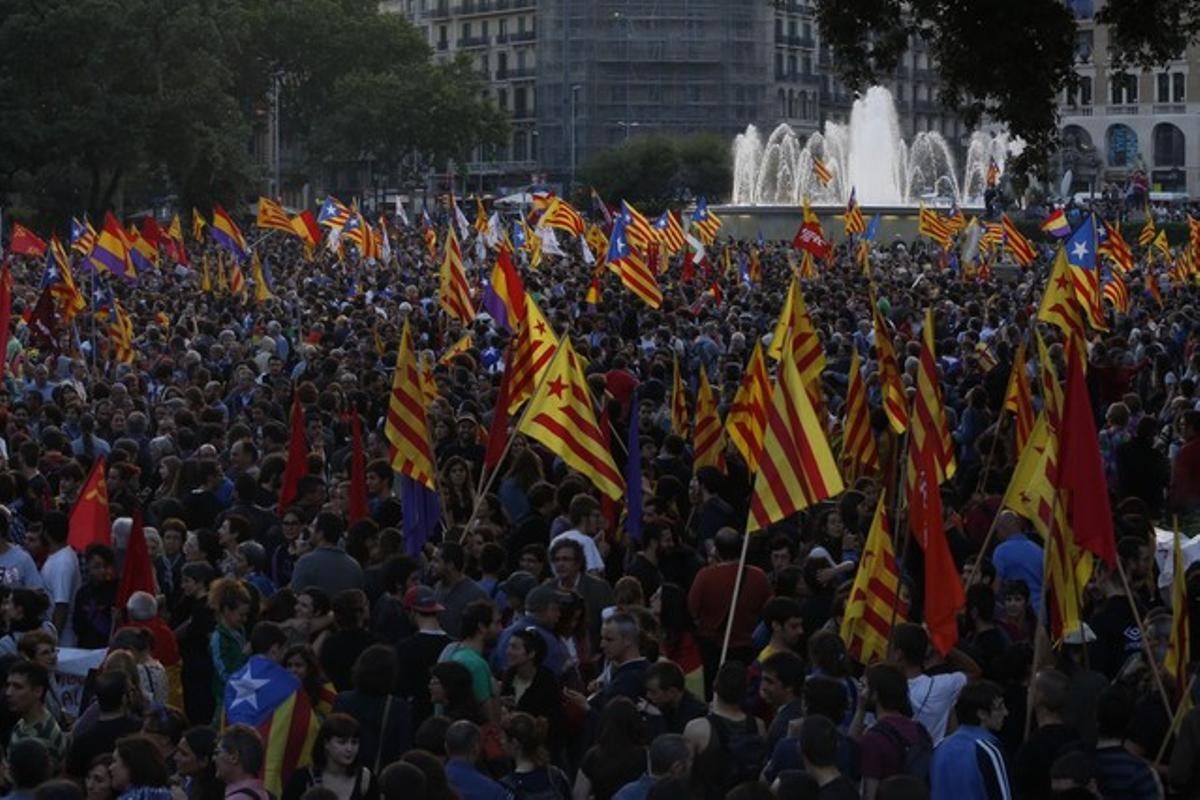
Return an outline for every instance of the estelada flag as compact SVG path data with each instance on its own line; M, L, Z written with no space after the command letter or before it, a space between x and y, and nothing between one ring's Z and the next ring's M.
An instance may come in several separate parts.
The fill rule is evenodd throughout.
M48 244L27 228L18 223L14 223L9 244L9 253L38 257L45 257Z
M245 724L257 730L261 737L267 757L262 778L265 786L275 797L279 797L295 770L311 764L311 753L320 724L313 710L307 693L300 682L287 669L265 656L253 655L243 667L232 675L224 687L222 714L225 725Z
M69 517L69 527L68 544L78 552L82 552L89 545L93 543L111 544L111 526L106 479L106 463L103 456L97 456Z
M819 224L814 222L804 222L793 239L793 247L810 253L815 257L821 259L827 258L832 250L831 244L825 237Z

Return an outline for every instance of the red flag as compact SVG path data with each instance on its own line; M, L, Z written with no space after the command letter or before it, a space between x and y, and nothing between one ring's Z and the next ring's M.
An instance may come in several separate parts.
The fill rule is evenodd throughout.
M9 244L9 251L14 254L38 257L45 257L48 244L27 228L18 223L14 223Z
M911 489L909 515L911 528L923 549L925 561L924 602L925 621L932 643L944 657L958 640L957 611L965 605L965 595L959 574L950 551L943 524L943 511L938 480L938 471L933 448L937 443L937 437L927 437L926 445L918 449L915 462L917 473Z
M278 512L281 516L296 498L299 482L307 473L307 457L308 451L305 434L303 409L300 403L298 393L294 393L290 416L290 437L286 464L279 499Z
M507 443L510 399L510 378L513 373L512 364L513 349L510 346L506 363L509 367L503 373L496 405L487 438L487 445L484 461L484 471L491 470L498 466Z
M832 245L824 236L819 223L813 222L804 222L793 239L793 247L810 253L818 259L825 259L832 253Z
M145 537L141 509L135 509L132 515L132 521L126 549L122 574L114 607L119 610L124 609L127 600L135 591L144 591L153 595L157 594L157 586L153 567L149 555Z
M352 447L350 476L349 519L351 524L369 517L368 498L365 474L366 466L360 416L355 412L351 412Z
M26 321L29 327L32 340L41 342L49 350L55 353L59 353L56 313L56 304L52 295L51 287L47 286L40 295L34 306L27 312Z
M153 247L157 250L165 237L161 228L152 216L148 216L143 219L141 230L141 236Z
M0 272L0 380L3 380L8 361L8 345L10 334L12 303L12 276L6 260Z
M98 456L95 460L70 514L68 544L77 551L82 552L89 544L96 543L111 544L111 523L107 493L106 474L106 463L103 456Z
M1059 467L1060 489L1068 490L1068 519L1078 545L1100 557L1111 567L1115 566L1117 557L1112 517L1093 413L1081 362L1080 347L1068 347L1068 372L1060 441Z

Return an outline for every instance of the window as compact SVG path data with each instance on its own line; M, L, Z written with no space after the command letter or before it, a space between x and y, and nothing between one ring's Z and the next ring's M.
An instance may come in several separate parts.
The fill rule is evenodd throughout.
M526 109L527 91L524 87L514 89L514 116L520 118L526 116Z
M780 118L787 118L787 99L785 90L781 88L778 91L778 111Z
M523 161L527 159L527 148L526 144L527 138L525 131L521 130L516 130L513 136L513 160L518 161Z
M1178 72L1172 74L1172 103L1181 103L1185 102L1185 74Z
M462 25L460 39L466 40L471 38L472 34L472 26L470 22L467 22Z
M1153 130L1153 162L1156 167L1183 167L1185 163L1185 138L1183 132L1176 126L1170 123L1159 123Z
M1158 73L1156 76L1156 93L1155 100L1159 103L1166 103L1170 102L1170 75L1167 73Z
M1127 104L1134 104L1138 102L1138 77L1127 73L1116 73L1110 75L1111 103L1116 105Z
M791 79L797 77L797 61L796 56L790 55L788 58L788 75Z
M801 59L802 73L805 77L812 76L812 60L810 55L804 54Z
M506 111L508 110L508 90L503 88L498 90L497 95L497 104L500 109Z
M775 18L775 36L777 40L782 38L784 35L784 31L783 20L780 18Z
M507 36L508 18L501 18L498 22L498 36L503 37Z
M1107 145L1107 159L1110 167L1128 167L1134 164L1138 156L1138 142L1136 133L1128 126L1121 124L1110 125L1106 135Z
M1079 102L1081 106L1091 106L1093 102L1092 94L1093 90L1093 78L1084 76L1080 78L1079 89Z
M507 72L508 67L507 62L507 52L499 52L497 55L497 77L502 78Z
M1093 40L1093 31L1089 30L1078 30L1075 35L1074 56L1077 61L1087 62L1091 61L1094 47Z
M782 53L778 52L775 55L775 76L778 81L785 77L784 68L784 57Z

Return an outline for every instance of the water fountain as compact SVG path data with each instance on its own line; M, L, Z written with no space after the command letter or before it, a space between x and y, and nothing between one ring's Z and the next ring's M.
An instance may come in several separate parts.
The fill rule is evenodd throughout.
M891 91L876 85L854 102L848 124L826 122L823 131L813 132L804 142L788 124L780 124L764 141L753 124L733 141L734 175L732 206L797 206L806 196L814 206L845 206L852 190L863 207L914 208L921 202L937 206L982 207L989 162L995 161L1001 172L1014 144L1005 133L972 132L969 140L962 172L958 171L954 153L940 132L921 131L909 142L903 141ZM813 172L814 157L820 159L833 176L829 184L822 184Z

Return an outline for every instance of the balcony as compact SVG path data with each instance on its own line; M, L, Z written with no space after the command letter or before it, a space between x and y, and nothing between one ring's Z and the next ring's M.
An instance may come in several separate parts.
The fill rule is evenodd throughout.
M1105 107L1105 113L1110 116L1131 116L1140 114L1138 104L1123 104L1109 105Z
M1152 110L1154 115L1173 114L1183 114L1187 113L1186 104L1180 103L1172 103L1170 104L1154 104Z
M1069 106L1061 109L1061 114L1064 118L1079 117L1089 117L1093 116L1093 106L1083 106L1077 107Z
M519 31L509 34L508 35L508 41L515 44L536 41L537 35L536 30L531 30L529 31Z
M460 37L458 40L458 48L463 50L489 46L489 36L473 36L471 37Z
M498 80L531 80L536 78L536 67L525 67L521 68L497 70L495 78Z

